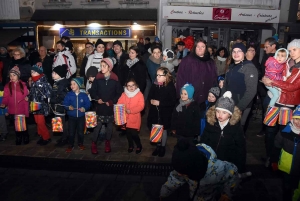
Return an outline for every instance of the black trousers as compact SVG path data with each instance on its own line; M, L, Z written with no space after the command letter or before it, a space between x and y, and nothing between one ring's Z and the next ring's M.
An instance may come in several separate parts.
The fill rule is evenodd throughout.
M141 148L142 147L138 133L138 130L136 129L130 128L126 128L126 134L128 142L130 148L133 148L134 147L134 143L136 144L137 148Z

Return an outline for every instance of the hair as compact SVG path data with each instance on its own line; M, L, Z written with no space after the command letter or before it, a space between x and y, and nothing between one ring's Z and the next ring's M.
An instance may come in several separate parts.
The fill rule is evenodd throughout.
M279 50L278 51L278 52L287 54L288 53L284 50L286 49L281 49Z
M271 37L270 37L266 39L265 38L265 42L269 42L270 47L271 46L275 44L277 48L277 43L275 38Z
M250 44L251 45L247 45L246 48L246 52L249 48L253 48L256 52L256 50L255 46Z
M12 54L16 53L14 52L19 52L21 57L22 58L26 56L25 50L24 49L20 47L16 47L13 51Z
M71 39L67 36L62 36L61 39L62 41L63 39L69 41Z
M19 83L20 89L22 94L24 94L24 89L23 85L21 81L17 82ZM12 82L9 82L9 86L8 84L9 87L10 95L12 95Z
M160 70L161 71L163 71L163 73L166 77L166 80L164 84L165 86L169 85L167 84L173 81L173 79L172 74L170 72L168 68L164 67L159 67L156 72Z
M195 50L197 46L198 43L201 42L205 44L206 48L204 55L205 54L208 52L207 49L208 48L207 45L206 41L204 39L200 38L194 43L193 49L192 47L192 52L195 53L196 51Z
M127 80L125 84L127 87L127 85L129 82L133 82L137 87L138 88L139 87L134 78L131 78Z
M227 58L229 55L228 50L224 47L219 48L216 52L215 55L216 56L220 56L219 53L223 50L224 50L224 54L223 58Z
M128 49L130 50L128 51L133 50L137 53L137 57L140 61L141 57L141 54L139 49L138 46L132 46Z
M61 40L60 40L56 42L56 46L58 44L60 44L65 47L66 45L66 43Z
M160 45L156 43L154 44L152 44L151 47L151 52L154 53L152 52L156 49L159 49L162 53L162 49L161 45Z

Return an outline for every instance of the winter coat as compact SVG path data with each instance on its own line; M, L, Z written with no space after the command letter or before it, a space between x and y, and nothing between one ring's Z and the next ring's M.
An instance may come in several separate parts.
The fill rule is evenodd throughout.
M114 57L116 60L116 64L115 64L113 69L112 70L118 77L119 78L121 77L122 71L124 67L126 64L127 59L129 59L129 55L124 51L123 51L119 59L118 59L116 55Z
M31 69L30 71L31 66L29 61L25 58L23 58L16 60L13 57L10 63L9 68L9 69L7 73L8 81L9 79L9 72L14 66L18 66L20 71L20 80L21 80L26 83L31 75Z
M281 89L281 93L278 101L277 102L281 104L298 105L300 104L300 63L295 64L290 60L288 63L288 68L287 73L291 73L291 74L287 76L287 80L285 81L272 80L272 85ZM289 71L291 68L291 72Z
M125 86L126 81L132 78L135 80L141 91L143 93L146 87L147 72L147 68L145 64L142 60L139 60L139 61L129 68L127 64L125 64L124 68L121 70L122 72L120 79L120 82L122 86Z
M176 59L174 59L167 61L163 61L160 66L163 67L169 68L167 69L172 73L174 71L174 67L179 65L179 63L178 59L174 58Z
M55 105L58 104L63 105L63 102L65 97L70 90L70 82L68 79L64 78L61 79L54 82L51 93L50 97L50 101L51 107L54 111L61 114L65 114L65 110L64 106Z
M182 59L187 56L188 56L190 52L189 51L186 47L182 52L177 51L179 52L177 52L177 57L178 59Z
M208 54L205 54L204 57L199 57L192 53L187 56L183 58L179 66L176 79L176 88L179 99L180 90L185 83L190 83L195 87L194 99L196 102L201 103L207 99L207 95L210 88L217 84L216 79L217 81L217 75L215 63L209 56Z
M215 58L216 68L217 66L217 72L218 76L226 73L226 69L228 60L227 58L223 58L218 56Z
M54 81L53 82L52 75L52 68L53 60L49 55L45 55L47 56L43 59L40 58L40 57L35 60L34 63L35 64L39 62L42 62L43 72L45 75L47 79L50 84L51 85L52 85Z
M269 57L267 61L266 60L265 76L272 80L283 80L283 72L285 68L286 70L286 63L280 63L273 57Z
M90 107L90 101L86 93L80 92L77 96L73 91L69 91L71 92L68 92L65 98L64 97L63 105L65 105L65 109L67 110L67 115L73 117L80 117L85 116L85 112L82 112L78 109L83 107L85 110L86 112ZM73 106L74 110L69 110L69 106Z
M7 54L7 57L3 56L5 57L0 57L0 60L3 64L2 74L0 74L0 75L2 78L3 87L7 82L9 82L8 74L9 70L9 66L11 61L11 59Z
M72 75L76 73L77 68L75 60L72 54L69 50L64 49L63 51L59 52L54 56L54 60L53 63L52 68L56 68L55 67L60 65L65 64L68 66L68 71L66 77L67 79L71 77Z
M240 123L241 112L236 106L231 118L226 126L221 130L219 123L216 118L215 113L215 105L207 111L207 123L202 136L199 143L204 143L211 147L215 151L217 155L218 159L227 161L231 162L237 166L239 172L243 172L246 160L246 143L243 130Z
M148 98L149 102L151 99L160 101L159 107L151 104L150 107L147 120L147 125L150 130L152 128L152 124L159 124L164 126L164 129L169 129L171 126L171 122L172 114L174 107L176 103L176 90L173 82L169 82L166 86L162 85L152 84L152 85L149 92Z
M160 66L161 61L161 57L160 59L156 59L151 55L148 59L146 63L148 73L151 79L151 81L153 84L156 80L156 76L157 70Z
M188 105L182 107L182 112L178 112L176 109L176 105L173 111L171 125L171 130L175 130L177 135L185 137L194 137L198 135L200 130L200 111L197 102L193 101Z
M6 107L4 108L0 108L0 116L2 116L6 114L7 112L8 114L8 111ZM2 103L4 91L3 88L1 91L0 89L0 106Z
M26 83L19 81L21 82L23 86L24 94L22 94L19 84L19 82L13 83L15 82L10 82L5 85L4 90L3 98L2 103L3 104L7 106L8 112L10 114L22 114L26 116L27 118L29 115L29 105L27 101L25 101L25 99L29 93L29 92L26 86ZM10 94L9 85L10 83L12 87L12 95Z
M37 111L33 112L33 114L41 114L47 116L49 113L48 97L49 99L51 94L52 89L51 85L48 83L47 79L44 74L40 79L35 82L32 82L32 85L30 89L29 97L29 101L42 103L41 104L41 109Z
M290 171L291 172L287 173L295 176L300 176L299 167L300 169L300 135L295 133L291 130L291 126L289 123L283 130L276 135L274 143L274 147L272 151L271 160L272 163L278 163L278 166L280 166L280 163L284 163L290 167ZM290 162L284 153L284 152L290 154L293 158Z
M208 100L206 100L206 101L202 103L199 105L200 109L200 136L202 136L204 130L206 125L207 120L206 115L207 112L209 108L210 108L215 105L216 102L208 102Z
M123 89L120 84L116 76L112 71L110 76L107 81L102 73L98 73L98 74L96 78L93 82L91 89L89 90L91 98L97 100L102 99L103 102L108 102L109 106L108 107L105 103L101 104L96 103L96 111L97 115L104 116L111 116L114 114L113 111L113 104L116 104L121 95L123 91Z
M251 107L251 104L253 99L257 92L258 74L257 70L253 63L250 61L243 61L237 64L231 64L229 68L229 71L226 73L225 78L224 84L222 90L222 94L226 92L227 91L231 91L232 95L232 99L235 101L235 105L242 111L243 111L247 108Z
M139 92L133 97L130 98L123 92L117 103L118 104L125 104L125 106L126 110L130 110L130 112L128 115L126 112L126 119L127 123L126 124L126 128L131 128L135 129L140 130L141 124L141 113L140 113L144 108L144 103L145 103L143 94L140 92Z

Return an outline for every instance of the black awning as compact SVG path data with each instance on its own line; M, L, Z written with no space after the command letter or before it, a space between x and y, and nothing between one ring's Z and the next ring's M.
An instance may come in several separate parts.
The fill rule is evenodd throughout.
M132 21L136 20L145 21L157 21L157 9L66 9L64 10L60 9L44 9L40 10L36 10L33 15L31 19L33 21L80 21L103 20L114 20L125 21L129 20Z
M0 39L1 37L0 43L1 47L3 45L5 46L10 43L10 42L23 35L29 30L25 29L0 29Z

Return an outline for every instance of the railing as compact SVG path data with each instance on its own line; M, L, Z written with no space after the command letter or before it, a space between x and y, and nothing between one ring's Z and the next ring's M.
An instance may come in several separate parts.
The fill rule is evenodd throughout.
M106 0L88 0L84 1L81 1L80 4L85 7L87 7L94 6L92 7L99 6L106 6L110 4L110 1Z
M48 7L63 8L70 8L72 4L73 3L65 0L49 0L48 2L44 2L43 5L43 6L47 8Z
M126 7L133 6L141 6L145 5L147 7L149 5L149 1L139 0L122 0L120 1L119 2L120 6L122 7L124 4Z

